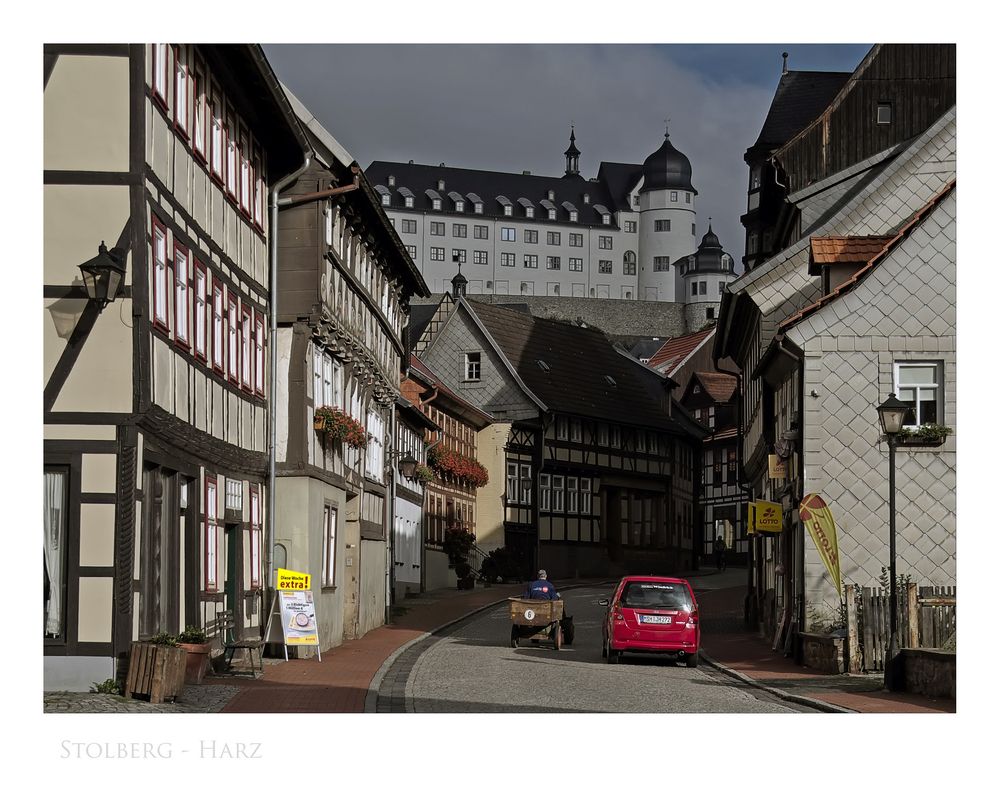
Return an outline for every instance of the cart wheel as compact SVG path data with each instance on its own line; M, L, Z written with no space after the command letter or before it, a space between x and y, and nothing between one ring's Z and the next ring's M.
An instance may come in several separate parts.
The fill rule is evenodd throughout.
M563 641L562 629L560 623L557 622L554 627L553 639L554 643L554 647L557 651L561 650L562 645Z

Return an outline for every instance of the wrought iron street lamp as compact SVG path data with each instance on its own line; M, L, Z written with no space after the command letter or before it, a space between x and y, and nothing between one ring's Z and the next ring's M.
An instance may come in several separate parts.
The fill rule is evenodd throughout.
M900 680L897 659L898 652L897 597L895 526L895 451L898 435L902 428L904 419L909 407L891 394L887 400L877 407L882 430L886 437L889 447L889 565L890 587L890 633L888 651L886 655L884 678L886 689L893 690L899 689Z
M98 304L100 311L109 303L115 300L120 293L126 272L125 257L121 250L114 248L109 251L102 240L99 249L98 255L79 266L89 298Z
M418 464L418 460L412 456L409 452L398 461L398 468L402 476L410 482L414 479L416 468Z

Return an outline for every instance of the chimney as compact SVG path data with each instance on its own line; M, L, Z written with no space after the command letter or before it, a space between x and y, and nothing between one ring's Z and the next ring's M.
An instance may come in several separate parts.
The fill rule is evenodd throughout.
M529 176L527 175L531 175L531 171L529 170L523 170L522 175Z
M783 62L782 75L786 74L788 70L787 67L787 62L789 54L787 51L782 53Z

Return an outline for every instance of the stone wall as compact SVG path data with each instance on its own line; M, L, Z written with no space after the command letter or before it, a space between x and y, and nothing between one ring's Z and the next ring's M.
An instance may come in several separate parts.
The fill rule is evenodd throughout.
M700 328L702 324L692 327L687 325L684 303L609 299L511 295L507 296L469 295L469 299L498 304L514 303L527 304L532 315L541 318L569 321L581 320L588 325L596 327L608 334L675 337Z

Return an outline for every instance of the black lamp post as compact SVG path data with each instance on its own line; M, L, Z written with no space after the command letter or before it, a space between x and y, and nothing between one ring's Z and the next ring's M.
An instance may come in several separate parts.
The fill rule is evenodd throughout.
M894 690L899 689L899 672L897 662L898 650L896 559L895 533L895 452L897 437L902 428L904 419L909 407L892 395L877 408L882 430L887 439L889 447L889 521L890 631L889 646L885 661L885 689Z
M100 311L109 303L115 300L120 292L126 271L124 256L121 250L114 248L109 251L102 240L99 249L98 255L79 266L89 298L98 304Z
M418 461L409 452L399 460L398 467L401 475L409 481L413 480Z

